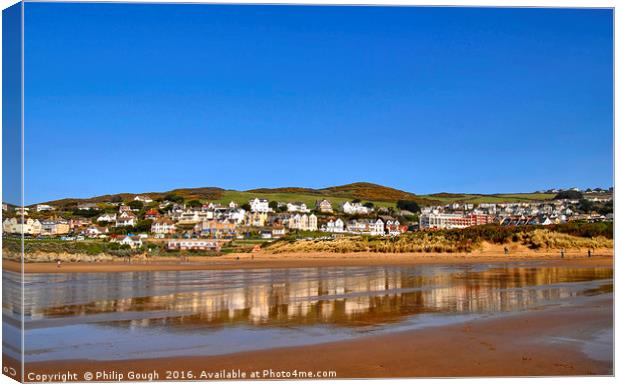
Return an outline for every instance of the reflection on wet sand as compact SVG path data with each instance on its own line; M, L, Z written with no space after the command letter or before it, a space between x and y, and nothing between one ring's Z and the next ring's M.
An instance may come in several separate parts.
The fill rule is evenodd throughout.
M612 270L608 268L541 268L506 266L479 270L468 268L415 267L349 268L315 268L288 270L153 272L119 274L87 275L85 281L72 275L62 276L37 276L27 287L26 317L32 320L69 317L68 323L79 323L82 316L108 314L117 315L127 312L158 312L156 317L149 316L126 321L132 326L142 326L165 321L167 326L194 324L212 326L236 323L276 326L286 324L325 324L358 325L398 321L401 317L423 313L474 312L499 312L523 309L544 301L557 300L584 293L567 283L582 282L612 278ZM140 286L138 296L127 295L136 284ZM110 316L106 321L123 320L122 316Z
M81 358L110 359L217 354L292 345L301 345L352 338L370 332L381 332L460 321L476 316L529 309L613 291L613 272L611 268L538 267L531 264L504 264L498 265L387 267L336 267L259 270L192 271L62 274L27 274L25 284L25 355L27 361ZM19 347L19 328L19 303L4 300L3 306L5 321L5 350L17 352ZM19 275L4 271L5 300L19 285Z

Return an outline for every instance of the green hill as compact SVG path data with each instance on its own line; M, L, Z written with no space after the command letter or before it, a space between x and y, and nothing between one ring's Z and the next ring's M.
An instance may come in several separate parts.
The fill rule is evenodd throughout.
M74 206L80 203L99 203L115 201L132 201L136 195L147 195L154 200L163 199L168 195L175 195L183 197L186 201L191 200L211 201L225 203L232 201L243 204L252 198L256 197L283 202L304 202L310 207L314 207L315 201L324 198L330 200L335 206L348 200L358 199L364 202L370 201L379 206L394 206L398 200L412 200L421 205L448 204L455 202L463 203L502 202L511 202L553 199L553 194L518 193L508 194L472 194L450 193L445 192L427 195L417 195L413 193L376 184L364 182L358 182L349 184L318 189L297 187L265 188L254 189L245 191L227 190L215 187L191 188L184 188L161 192L124 193L103 195L89 198L68 198L47 202L47 204L64 207Z
M432 204L439 201L428 198L422 198L412 193L376 184L364 182L355 183L319 189L289 187L268 189L267 188L255 189L247 191L251 193L268 194L287 194L313 196L316 198L329 198L357 199L365 201L382 202L389 202L394 203L399 200L412 200L424 205Z

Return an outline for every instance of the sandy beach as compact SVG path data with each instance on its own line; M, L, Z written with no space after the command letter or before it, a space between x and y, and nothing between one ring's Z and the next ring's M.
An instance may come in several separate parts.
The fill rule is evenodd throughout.
M276 379L281 372L335 372L336 378L393 377L547 376L564 375L613 375L611 356L611 337L613 326L613 293L590 296L581 296L560 305L549 305L526 311L490 315L456 324L357 337L353 339L317 344L256 350L218 355L116 360L63 360L28 363L25 368L26 381L39 381L51 377L42 375L67 374L67 381L82 381L89 372L104 372L122 375L124 380L142 379L164 380L169 379L213 379L239 378L238 374L245 374L247 378ZM190 264L155 263L149 264L88 264L84 263L64 264L59 268L50 263L26 264L26 272L101 272L299 267L322 266L477 263L509 261L540 261L541 266L609 267L613 265L612 249L606 253L599 250L590 258L579 252L567 253L563 260L550 251L507 256L494 254L455 255L437 254L322 254L317 255L269 254L248 255L238 260L236 255L230 255L205 263L190 259ZM19 371L17 361L3 355L5 363ZM3 267L14 270L20 267L18 263L3 261ZM120 378L103 375L91 380L114 381Z
M587 249L570 249L565 251L564 258L561 258L560 250L554 249L534 251L522 246L513 246L508 255L504 255L502 245L485 245L482 249L468 253L378 253L366 252L344 253L280 253L276 254L267 252L228 254L223 256L209 257L194 256L183 262L171 257L152 258L148 260L136 260L131 263L123 262L98 262L94 263L78 262L65 262L59 267L54 263L24 263L24 273L116 272L139 271L209 270L264 268L284 268L338 266L401 265L430 264L475 263L530 261L537 261L591 265L593 264L612 265L614 252L612 248L596 249L589 258ZM3 259L3 268L18 273L21 269L20 263Z
M295 370L312 371L335 371L338 378L388 377L538 376L567 375L613 375L612 361L604 359L598 360L586 354L587 340L591 340L598 334L612 328L613 310L611 293L563 307L499 316L452 325L359 338L353 340L298 347L282 348L206 357L193 356L156 359L112 361L92 361L82 360L33 363L26 366L26 375L54 374L60 372L72 372L81 381L85 372L114 371L128 375L130 371L141 373L156 372L159 380L167 379L167 371L191 372L196 375L235 370L248 373L269 370L291 372Z

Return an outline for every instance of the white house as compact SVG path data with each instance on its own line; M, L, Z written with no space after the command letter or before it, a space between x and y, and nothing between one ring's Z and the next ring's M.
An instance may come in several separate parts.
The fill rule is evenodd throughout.
M384 235L385 233L385 226L384 222L380 219L376 219L378 220L372 221L371 220L370 225L369 227L371 236L372 235Z
M137 218L136 217L133 213L125 211L118 215L117 218L115 226L120 227L135 226L137 222Z
M179 224L195 224L213 218L213 212L207 212L190 210L186 210L176 215L177 221L178 219Z
M342 209L344 213L349 214L366 214L371 213L372 209L364 206L360 203L358 202L352 203L348 201L347 201L343 204L342 205Z
M368 220L364 219L362 220L353 220L347 223L347 231L353 233L357 233L373 235L385 235L385 230L384 223L381 219L373 220Z
M345 232L344 225L344 221L339 218L334 221L335 220L331 220L326 224L325 229L326 232L339 233L343 233Z
M81 232L84 234L84 235L91 238L95 238L103 236L108 233L108 229L104 227L100 227L95 225L91 225Z
M308 216L308 230L313 231L317 231L318 229L318 219L316 215L312 214Z
M133 249L138 248L142 246L142 239L138 236L125 236L122 240L118 241L119 244L124 245L128 245Z
M11 233L31 235L37 235L41 234L42 229L42 225L39 220L33 219L28 218L23 221L16 218L6 218L3 223L3 233Z
M176 231L176 227L174 221L166 218L160 218L162 219L157 219L152 223L151 228L151 232L158 234L171 234Z
M107 214L107 213L100 216L95 220L98 222L105 222L109 223L116 222L117 218L117 215L115 214Z
M239 224L243 222L245 218L246 211L244 209L240 208L232 208L226 212L225 217L229 220L233 221L237 224Z
M30 208L26 207L15 207L14 209L16 214L19 215L27 216L29 213Z
M136 201L140 201L144 203L150 203L154 201L148 196L146 195L138 195L134 197L135 202Z
M257 212L266 213L270 211L269 205L269 201L266 199L254 198L249 201L250 206L252 212Z
M288 225L289 229L296 229L301 230L301 215L299 214L298 214L291 216L288 220Z
M306 230L310 231L314 231L318 230L318 221L317 217L313 214L309 215L305 214L301 215L298 213L289 218L288 223L289 229Z
M310 211L307 207L305 203L299 202L291 202L287 203L287 211L290 212L297 212L306 213Z
M45 204L38 204L36 207L37 212L41 212L50 211L54 210L55 208L49 205Z

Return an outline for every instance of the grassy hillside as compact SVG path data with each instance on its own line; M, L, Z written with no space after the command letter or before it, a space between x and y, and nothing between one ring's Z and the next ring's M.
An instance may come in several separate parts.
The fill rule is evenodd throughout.
M271 193L263 192L250 192L230 191L224 191L221 198L214 201L226 204L231 201L242 203L247 201L252 198L258 197L281 202L303 202L310 208L314 208L316 200L327 198L332 204L335 207L346 201L351 201L353 198L327 196L323 195L296 193L275 192ZM395 202L377 201L373 199L373 202L376 206L385 207L395 206ZM372 201L370 200L362 200L365 201Z
M186 200L199 200L226 203L232 201L243 203L254 197L264 198L284 202L292 202L299 201L313 207L316 200L326 198L336 205L348 200L357 199L374 202L378 206L394 206L399 199L416 201L420 204L425 205L439 203L439 200L418 197L414 194L384 186L368 183L354 183L346 185L320 189L300 188L294 187L269 189L265 188L245 191L226 190L214 187L177 189L164 192L150 192L138 193L147 195L153 199L163 198L169 194L179 195ZM138 194L128 193L121 193L114 195L104 195L90 198L80 199L70 198L48 202L48 204L59 206L88 202L97 203L110 201L114 198L129 202Z
M81 203L96 203L109 202L116 198L126 202L133 200L136 195L147 195L153 199L162 199L167 195L172 194L181 196L187 200L191 200L195 199L200 200L209 200L209 201L221 199L225 190L220 188L212 187L206 187L204 188L189 188L179 189L163 192L124 193L103 195L89 198L68 198L46 202L46 204L50 204L56 206L60 206Z
M501 194L491 194L487 195L479 194L465 194L443 193L437 193L439 194L423 195L419 195L419 197L437 201L441 204L462 203L470 203L474 204L485 203L516 202L538 201L545 200L551 200L556 195L552 194L538 193L523 193Z
M301 188L291 187L267 189L267 188L256 189L247 191L251 193L270 194L276 194L282 196L292 195L299 196L314 196L314 199L321 198L329 198L339 202L354 199L377 202L387 202L394 203L399 200L412 200L424 205L428 205L439 201L431 198L424 198L409 192L404 191L371 183L361 182L349 184L319 189Z
M418 195L397 189L370 183L360 182L350 184L319 189L293 187L275 188L263 188L244 191L226 190L215 187L177 189L163 192L141 192L155 199L162 199L167 195L172 194L180 196L186 200L212 201L226 203L232 201L243 203L254 197L264 198L284 202L292 202L299 201L313 207L316 200L326 198L336 205L348 200L357 199L364 201L372 201L376 206L393 207L398 200L412 200L423 206L446 204L455 202L468 203L481 203L514 202L551 199L555 196L551 194L519 193L507 194L471 194L441 193L426 195ZM130 201L138 194L135 193L121 193L113 195L104 195L85 199L69 198L47 202L55 206L68 206L86 202L96 203L107 202L120 199L125 202Z

